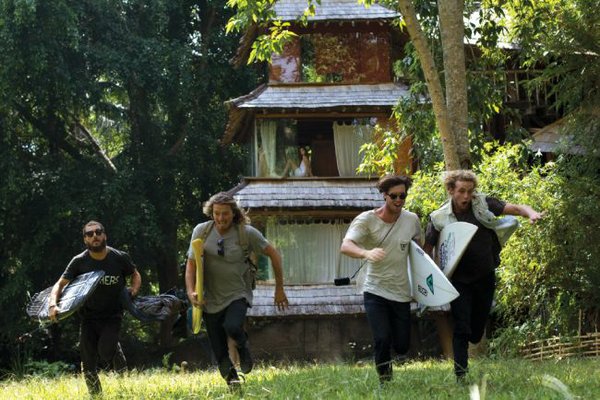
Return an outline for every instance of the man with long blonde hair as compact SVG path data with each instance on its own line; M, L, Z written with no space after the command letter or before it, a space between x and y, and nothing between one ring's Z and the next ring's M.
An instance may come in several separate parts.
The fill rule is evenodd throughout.
M185 280L188 298L194 307L203 307L203 316L212 350L217 360L219 371L230 387L234 388L240 385L239 376L229 353L228 340L234 340L239 355L240 369L245 375L252 370L253 362L249 349L247 334L244 329L244 324L248 307L251 307L253 298L252 286L246 277L251 266L247 254L251 252L267 255L270 259L275 278L274 302L281 311L289 305L283 286L283 277L281 256L257 229L249 225L249 220L231 195L222 192L213 196L204 204L203 211L212 220L197 225L193 231L188 252ZM195 289L196 279L196 264L191 244L196 238L204 238L204 301L200 303Z

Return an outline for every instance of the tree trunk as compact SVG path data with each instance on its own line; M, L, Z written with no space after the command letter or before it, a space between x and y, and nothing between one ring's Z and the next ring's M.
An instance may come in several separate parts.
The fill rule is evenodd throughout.
M419 22L417 18L415 9L411 0L399 0L400 11L404 19L409 34L418 54L424 73L435 116L442 142L446 169L451 170L460 168L460 161L451 124L442 86L434 60Z
M146 191L146 197L152 204L156 211L157 222L163 232L161 244L153 250L156 264L160 292L163 293L178 285L179 274L176 250L177 226L174 203L176 205L175 192L175 183L173 175L166 172L174 170L173 166L168 165L170 158L168 157L157 159L156 155L166 153L161 136L161 129L153 122L152 107L152 100L143 87L135 84L131 84L128 91L130 104L130 113L133 160L137 165L135 169L140 175L136 178L141 181ZM172 342L172 319L168 319L160 324L159 342L161 347L169 347Z
M463 20L464 0L444 0L438 2L439 16L444 65L447 110L453 110L449 115L449 119L461 168L471 168L471 163L469 150L468 129L468 111L466 69L464 46L464 24Z

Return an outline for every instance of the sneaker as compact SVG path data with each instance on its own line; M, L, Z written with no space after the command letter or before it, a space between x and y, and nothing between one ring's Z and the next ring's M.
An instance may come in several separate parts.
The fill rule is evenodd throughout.
M229 372L226 378L226 381L229 388L231 392L237 392L241 390L241 380L240 380L236 370L232 367Z
M239 356L240 362L240 369L242 373L246 374L250 373L253 367L253 362L247 343L242 347L237 348Z
M102 393L102 389L100 381L98 376L96 372L85 371L83 374L86 385L89 393L92 397L100 395Z

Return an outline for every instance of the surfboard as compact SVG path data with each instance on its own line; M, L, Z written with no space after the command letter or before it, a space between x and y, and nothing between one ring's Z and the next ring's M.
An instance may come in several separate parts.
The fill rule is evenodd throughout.
M440 233L436 249L436 263L448 278L450 278L468 245L478 229L476 225L465 222L454 222L445 226Z
M429 256L413 241L411 240L409 254L409 266L412 296L414 300L423 305L431 307L440 306L450 302L459 296L458 292L443 273Z
M105 274L103 270L96 270L79 275L65 286L57 304L59 311L56 317L58 321L66 319L82 307L93 292ZM26 311L31 318L44 321L49 320L49 306L50 296L53 286L51 286L34 295L27 306Z
M203 270L203 254L204 248L202 239L194 239L191 244L194 254L196 266L196 273L195 290L197 294L197 298L199 302L203 302L203 279L204 275ZM192 309L192 331L194 334L198 334L201 328L202 312L202 308L193 306Z

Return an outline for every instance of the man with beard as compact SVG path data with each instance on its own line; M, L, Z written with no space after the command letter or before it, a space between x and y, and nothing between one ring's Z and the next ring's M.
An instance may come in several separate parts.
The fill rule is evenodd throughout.
M407 176L385 175L378 181L377 188L383 196L384 203L381 207L361 213L352 222L341 245L341 252L347 256L366 260L366 275L363 286L364 306L374 341L374 358L380 384L383 385L392 379L392 364L391 349L393 348L399 358L404 358L409 349L411 324L410 319L410 309L411 295L407 263L411 239L421 244L421 229L419 219L416 214L403 209L412 182Z
M270 260L275 280L274 303L281 312L289 306L283 284L282 259L275 247L266 240L262 233L252 226L244 211L230 194L223 192L214 195L203 205L203 213L212 220L197 225L193 230L188 253L185 278L188 297L192 305L203 309L203 318L212 350L215 356L220 374L232 390L240 390L240 381L237 370L229 352L229 342L237 350L241 372L246 375L253 369L253 362L248 344L248 336L244 328L248 308L252 306L253 297L249 256L252 253L266 255ZM200 302L196 290L196 264L192 244L194 239L203 239L204 293Z
M126 284L126 277L131 277L131 286L128 290L134 297L138 292L141 285L141 276L128 254L108 246L106 233L102 224L96 221L89 221L83 228L83 239L87 249L72 259L61 277L54 285L51 294L49 304L49 315L51 320L55 320L58 313L57 303L65 286L78 275L92 271L101 270L106 272L99 284L79 312L81 318L80 331L80 352L82 364L82 370L89 393L94 396L102 391L97 371L98 358L105 362L112 362L116 369L125 369L125 360L120 348L119 337L123 311L120 300L121 293Z

